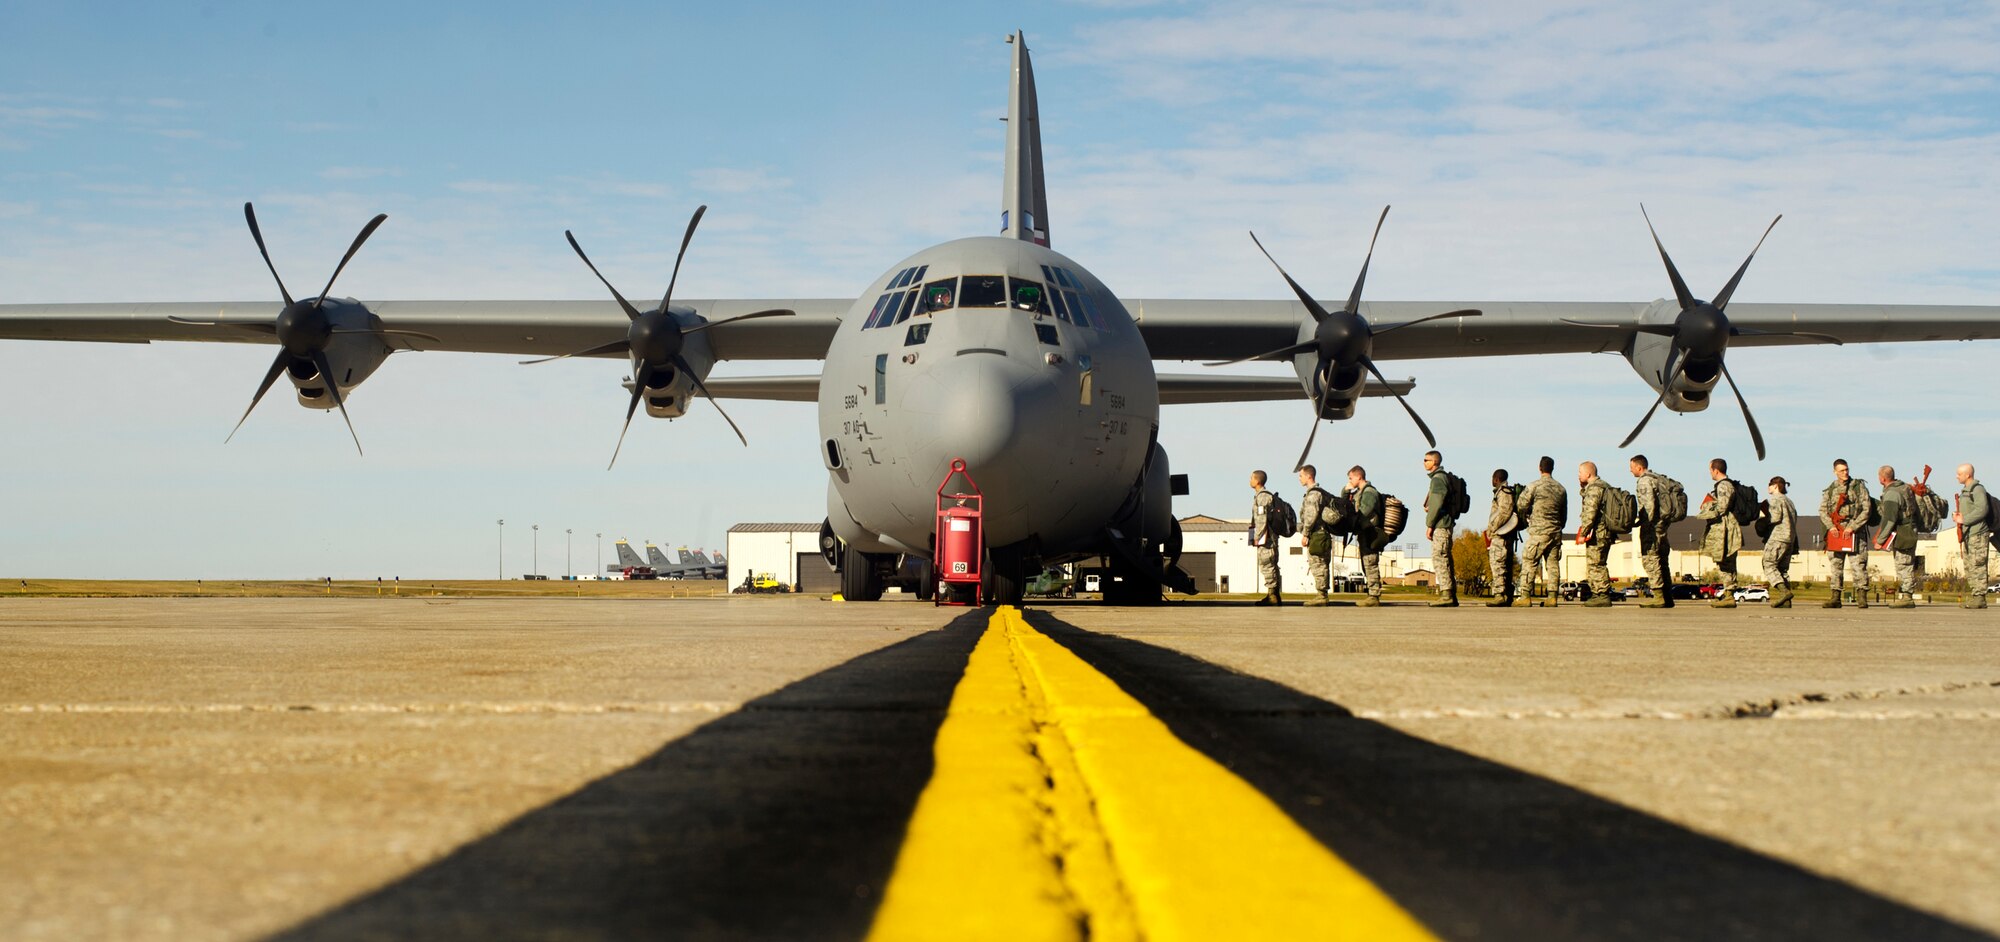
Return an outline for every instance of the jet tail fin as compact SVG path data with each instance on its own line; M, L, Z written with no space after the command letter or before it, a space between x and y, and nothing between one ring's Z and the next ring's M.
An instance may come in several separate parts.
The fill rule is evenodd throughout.
M1046 246L1049 244L1049 221L1044 179L1038 105L1030 57L1024 33L1018 31L1007 39L1013 47L1013 55L1006 134L1005 175L1003 184L1002 235Z

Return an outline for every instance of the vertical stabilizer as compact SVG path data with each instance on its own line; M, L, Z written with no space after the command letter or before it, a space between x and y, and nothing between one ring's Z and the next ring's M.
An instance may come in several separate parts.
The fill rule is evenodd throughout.
M1002 235L1045 245L1049 245L1049 225L1045 190L1037 97L1030 58L1024 33L1018 31L1007 39L1013 47L1013 53L1006 135L1005 172L1003 193Z

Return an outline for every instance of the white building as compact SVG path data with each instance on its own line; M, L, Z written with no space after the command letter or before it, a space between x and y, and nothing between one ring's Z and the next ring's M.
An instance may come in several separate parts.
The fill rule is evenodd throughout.
M726 578L730 587L741 585L746 576L765 574L805 592L823 594L838 591L838 576L826 564L819 550L820 523L743 523L730 527L726 540Z

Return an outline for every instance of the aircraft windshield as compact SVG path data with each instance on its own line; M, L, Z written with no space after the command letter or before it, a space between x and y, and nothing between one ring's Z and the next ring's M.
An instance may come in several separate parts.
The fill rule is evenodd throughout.
M963 277L958 307L963 308L981 308L1004 307L1008 305L1008 295L1006 278L996 275L967 275Z
M931 282L925 285L920 305L922 312L927 314L949 309L955 306L957 281L956 277Z
M1033 312L1038 315L1046 315L1050 312L1046 294L1041 283L1017 279L1010 279L1012 306L1020 310Z

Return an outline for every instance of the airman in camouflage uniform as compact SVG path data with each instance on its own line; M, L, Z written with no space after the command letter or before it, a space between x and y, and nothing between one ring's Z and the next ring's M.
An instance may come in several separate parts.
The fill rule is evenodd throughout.
M1255 605L1282 605L1278 564L1279 538L1271 531L1269 517L1276 497L1264 488L1268 477L1262 469L1251 472L1250 485L1253 490L1253 507L1249 541L1255 549L1258 568L1266 593Z
M1554 464L1552 457L1544 456L1539 461L1540 477L1526 488L1517 500L1517 511L1528 519L1528 527L1517 586L1516 607L1532 606L1532 588L1538 571L1543 574L1546 591L1544 607L1556 607L1560 592L1560 556L1562 531L1567 519L1567 492L1552 476Z
M1960 464L1955 474L1962 487L1957 499L1953 518L1961 538L1965 573L1968 591L1961 604L1966 608L1982 609L1987 607L1986 590L1990 578L1989 559L1992 541L1990 496L1974 475L1972 464Z
M1517 496L1509 482L1506 469L1495 469L1492 477L1494 492L1485 537L1488 555L1490 577L1494 598L1487 603L1487 607L1506 607L1511 603L1515 574L1514 546L1520 535L1516 526L1519 518L1516 508Z
M1838 459L1833 463L1834 481L1823 490L1819 514L1828 531L1840 530L1853 535L1853 549L1831 553L1830 579L1831 597L1822 607L1841 608L1843 576L1851 574L1856 596L1855 607L1866 608L1871 577L1868 566L1868 553L1870 538L1868 521L1875 505L1864 482L1851 478L1846 459Z
M1586 547L1586 575L1591 595L1584 603L1586 607L1608 607L1613 604L1610 595L1610 579L1607 563L1609 551L1615 540L1605 522L1605 503L1609 495L1609 485L1599 477L1594 462L1586 461L1579 465L1579 490L1580 506L1576 542Z
M1299 505L1301 543L1306 550L1308 568L1314 583L1316 595L1305 603L1308 607L1328 605L1329 568L1333 537L1323 519L1323 511L1332 495L1316 484L1316 468L1309 464L1301 467L1297 477L1304 492Z
M1723 591L1710 603L1714 608L1735 608L1734 590L1737 586L1737 557L1743 547L1741 525L1730 509L1736 490L1735 482L1727 477L1726 459L1716 458L1710 462L1711 477L1714 481L1713 491L1701 506L1698 516L1707 521L1702 553L1714 562L1722 577Z
M1458 605L1456 575L1452 547L1457 519L1456 508L1449 505L1449 475L1441 468L1441 453L1433 449L1424 455L1423 463L1430 480L1425 502L1427 535L1431 543L1432 560L1440 598L1431 603L1431 607L1454 607Z
M1382 529L1384 505L1380 493L1366 478L1365 470L1358 465L1349 470L1346 493L1355 510L1356 522L1353 530L1357 540L1364 575L1366 596L1356 604L1363 607L1379 606L1383 589L1380 568L1380 553L1386 544L1386 535Z
M1794 595L1788 572L1790 563L1797 547L1796 508L1787 495L1789 483L1781 477L1773 477L1768 484L1768 497L1763 506L1763 519L1760 523L1765 542L1762 557L1764 578L1770 588L1770 608L1791 608Z
M1653 597L1641 600L1639 606L1649 608L1670 608L1674 605L1671 593L1670 547L1667 530L1673 521L1663 519L1668 502L1669 480L1664 475L1651 471L1648 458L1641 453L1629 459L1628 468L1635 478L1634 495L1637 515L1634 537Z
M1880 534L1875 548L1890 551L1898 586L1897 596L1888 604L1892 608L1913 608L1915 585L1915 552L1917 541L1914 506L1915 496L1909 485L1896 478L1892 466L1883 465L1877 473L1883 488L1880 501L1880 528L1889 532Z

